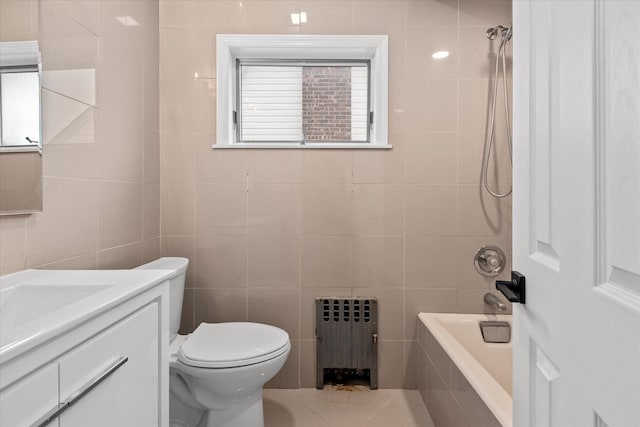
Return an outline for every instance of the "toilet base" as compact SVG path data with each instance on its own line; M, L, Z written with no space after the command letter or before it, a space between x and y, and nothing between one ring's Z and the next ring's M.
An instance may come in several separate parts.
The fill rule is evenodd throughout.
M238 401L223 409L214 409L208 411L206 427L264 427L263 401L262 396L262 388L261 388L251 395L243 397L241 401Z

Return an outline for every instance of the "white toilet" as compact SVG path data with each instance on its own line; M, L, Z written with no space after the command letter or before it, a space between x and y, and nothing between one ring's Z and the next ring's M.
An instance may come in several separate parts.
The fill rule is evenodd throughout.
M171 427L264 427L262 395L263 385L278 373L287 359L291 347L288 334L280 328L264 324L243 322L218 323L214 324L201 323L191 335L177 335L180 324L185 278L189 260L185 258L166 257L138 267L140 269L158 269L175 271L175 275L170 280L170 411Z

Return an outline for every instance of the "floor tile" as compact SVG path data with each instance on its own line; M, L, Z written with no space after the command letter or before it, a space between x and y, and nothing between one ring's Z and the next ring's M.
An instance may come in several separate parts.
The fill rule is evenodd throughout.
M324 390L308 389L264 389L265 427L379 427L392 425L396 427L433 427L433 423L417 390L381 389L372 391L365 387L335 387L327 386Z

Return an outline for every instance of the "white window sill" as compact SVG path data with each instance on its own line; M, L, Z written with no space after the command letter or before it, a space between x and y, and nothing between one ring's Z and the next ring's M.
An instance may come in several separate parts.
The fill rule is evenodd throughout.
M215 144L211 147L214 149L244 149L248 148L267 149L381 149L385 150L392 149L392 145L388 145L365 143L308 143L304 144L296 143L236 143L232 144Z

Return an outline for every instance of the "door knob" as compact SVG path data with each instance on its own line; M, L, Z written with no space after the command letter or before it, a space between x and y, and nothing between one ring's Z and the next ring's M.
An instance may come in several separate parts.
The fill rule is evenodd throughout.
M502 293L510 302L514 302L518 303L525 304L525 276L520 273L516 271L512 271L510 281L496 281L496 289Z

